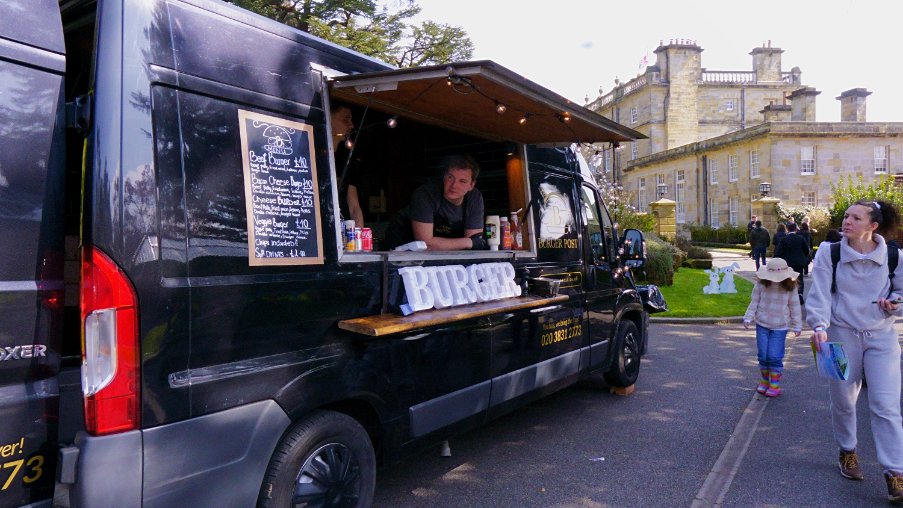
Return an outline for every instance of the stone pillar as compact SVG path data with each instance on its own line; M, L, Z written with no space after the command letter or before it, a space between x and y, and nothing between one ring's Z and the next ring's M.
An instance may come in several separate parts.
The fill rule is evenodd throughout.
M841 103L841 122L866 122L866 97L872 93L863 88L855 88L845 91L837 98Z
M654 217L654 231L659 236L671 240L675 239L676 235L676 201L663 198L649 204Z
M791 121L799 121L812 122L816 121L816 98L821 92L811 87L804 87L791 93L788 97L791 101L792 108L791 113Z
M781 70L781 55L784 51L779 48L772 48L769 40L768 45L758 48L753 49L750 54L753 58L753 70L755 71L757 83L768 82L778 82L782 81Z
M679 39L670 41L668 45L662 45L655 50L657 57L656 66L660 69L661 80L668 83L668 98L665 109L666 149L670 149L699 141L698 89L702 74L701 61L702 48L694 41Z
M777 213L777 205L781 200L771 197L763 197L752 201L752 214L757 216L762 223L762 227L769 231L770 235L773 236L776 230L779 220Z

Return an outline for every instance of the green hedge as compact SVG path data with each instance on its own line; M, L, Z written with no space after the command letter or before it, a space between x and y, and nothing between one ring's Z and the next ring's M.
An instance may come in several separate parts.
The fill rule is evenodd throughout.
M637 273L638 279L644 283L655 284L659 286L669 286L673 284L674 271L680 266L684 253L670 243L651 233L646 233L645 237L646 241L647 257L644 268Z
M713 243L739 245L747 244L747 231L745 226L726 224L716 228L707 225L695 224L690 224L688 227L693 243Z

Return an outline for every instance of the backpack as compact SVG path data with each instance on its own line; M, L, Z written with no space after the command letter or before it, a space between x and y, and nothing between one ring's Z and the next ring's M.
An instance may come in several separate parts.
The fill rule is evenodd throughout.
M894 285L893 281L899 258L899 249L888 244L887 255L888 276L890 283L890 287L888 297L894 290ZM835 242L830 245L832 266L832 276L831 293L836 293L837 286L836 283L836 271L838 263L840 259L841 242Z

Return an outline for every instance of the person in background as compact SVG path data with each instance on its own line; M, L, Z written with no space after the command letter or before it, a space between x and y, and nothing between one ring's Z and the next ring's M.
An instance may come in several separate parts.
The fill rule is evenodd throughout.
M825 241L832 243L840 242L842 240L842 236L840 232L836 229L831 228L826 234Z
M817 230L810 225L810 217L807 215L802 218L800 225L801 230L804 223L812 234L818 233L817 232Z
M761 221L757 220L749 235L749 242L751 246L753 258L755 261L757 271L759 268L761 259L761 266L766 266L767 264L766 257L767 249L770 243L771 239L767 230L761 226Z
M750 235L758 219L756 215L751 215L750 221L747 225L747 242L751 244ZM754 257L754 253L751 248L749 255L750 259Z
M485 249L489 247L483 235L484 227L484 204L482 195L475 185L480 169L476 161L468 155L451 155L444 158L441 165L443 169L441 178L431 180L415 190L408 206L394 216L387 232L387 243L390 249L414 240L425 241L428 250L446 250Z
M782 391L780 384L782 377L786 335L791 329L798 338L802 328L801 306L799 300L794 296L796 292L796 283L799 273L790 269L784 260L778 258L757 270L758 281L753 289L750 303L743 319L744 328L749 328L750 323L755 323L759 366L761 375L756 391L769 397L777 397Z
M776 228L776 232L772 239L772 243L774 247L773 253L773 257L779 257L780 247L781 242L786 235L786 228L783 223L779 223Z
M809 218L804 218L804 220L799 226L799 230L798 234L802 237L807 241L809 256L809 260L811 260L812 246L812 237L807 220ZM808 275L809 268L809 262L807 261L803 271L803 276Z
M355 227L364 227L364 218L362 209L359 202L358 187L358 169L355 159L348 159L354 155L350 147L346 145L346 141L350 141L349 137L354 127L352 111L350 107L344 104L333 103L330 116L333 146L335 150L335 163L338 174L337 179L339 186L339 203L342 220L355 220Z
M788 223L786 236L781 240L779 252L777 256L785 260L790 267L801 274L810 261L810 255L809 244L806 239L798 234L798 227L796 223ZM800 278L797 285L799 294L800 303L803 304L804 292L804 279Z
M840 243L840 259L836 267L836 276L832 276L831 248L822 248L817 251L812 271L812 284L806 304L807 322L814 330L811 340L813 346L819 350L827 340L843 344L848 362L848 380L829 380L833 435L839 449L839 467L841 476L854 480L864 479L856 451L857 443L856 405L862 387L863 375L868 378L868 405L878 462L882 465L889 501L903 503L903 419L901 415L901 349L893 322L903 315L903 309L899 302L902 292L894 290L888 275L888 246L878 230L896 231L900 221L899 213L889 202L859 201L846 210L843 221L843 237ZM897 263L894 281L903 281L903 263ZM832 291L832 279L836 284L836 291Z

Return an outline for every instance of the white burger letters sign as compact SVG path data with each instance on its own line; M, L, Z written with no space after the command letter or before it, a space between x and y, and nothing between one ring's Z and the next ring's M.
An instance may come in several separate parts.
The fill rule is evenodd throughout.
M514 280L515 273L513 265L507 262L474 264L466 267L462 265L451 265L431 267L407 267L398 269L402 277L408 302L401 306L402 313L407 316L413 312L434 308L439 309L448 307L502 299L521 295L521 288Z

